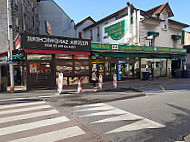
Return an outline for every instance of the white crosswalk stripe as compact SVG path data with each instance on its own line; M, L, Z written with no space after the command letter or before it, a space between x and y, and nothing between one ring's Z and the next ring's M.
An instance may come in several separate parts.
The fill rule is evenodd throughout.
M71 127L56 131L42 134L30 137L19 139L11 141L9 142L52 142L61 140L76 136L82 135L86 133L77 126L74 127Z
M16 104L6 105L2 105L0 106L0 110L5 109L13 108L18 107L24 106L22 107L26 106L37 105L45 104L46 103L41 101L39 102L23 103Z
M43 116L56 114L59 113L57 110L46 110L48 111L44 111L36 112L27 114L12 116L8 117L0 118L0 123L5 123L9 122L14 121L25 119L33 118L37 117L42 116L43 113Z
M100 103L102 104L85 105L78 107L74 108L74 112L78 114L80 118L89 117L93 117L106 116L107 118L94 121L90 122L93 124L104 123L104 124L108 122L115 122L124 121L128 121L132 124L125 125L121 127L117 128L107 132L104 133L107 134L116 133L120 132L129 131L133 131L145 129L162 128L166 126L162 124L160 124L144 117L140 116L137 115L120 109L106 104ZM78 113L83 113L81 112L85 112L85 114L80 114ZM130 121L134 121L136 121L131 123ZM117 115L115 116L110 116L112 115ZM91 108L88 107L90 106ZM95 111L97 112L92 112Z
M42 109L51 108L51 106L47 105L40 105L42 106L38 106L23 108L17 109L13 109L2 111L0 111L0 115L14 113L27 111L38 110Z
M10 105L6 105L0 106L0 141L22 142L44 141L49 142L58 141L78 136L84 135L87 133L86 132L82 130L79 126L71 124L74 123L67 117L62 115L61 113L54 109L49 105L42 101L41 102L25 103L16 104ZM32 134L37 130L40 132ZM23 134L27 131L27 135ZM10 134L10 137L6 137L9 136ZM59 128L56 127L59 126ZM15 139L13 138L16 137Z

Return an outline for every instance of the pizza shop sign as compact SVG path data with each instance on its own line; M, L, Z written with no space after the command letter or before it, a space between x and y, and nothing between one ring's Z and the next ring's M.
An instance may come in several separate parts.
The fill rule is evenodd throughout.
M21 35L21 47L25 48L42 49L50 49L61 50L78 51L90 51L91 47L91 41L86 39L81 39L69 38L63 37L45 36L46 35L42 36L25 35Z

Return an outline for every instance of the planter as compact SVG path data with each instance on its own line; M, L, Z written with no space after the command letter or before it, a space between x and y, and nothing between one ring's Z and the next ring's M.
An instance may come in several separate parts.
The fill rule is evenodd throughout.
M180 70L176 70L178 71L174 71L174 77L177 78L182 78L182 71Z
M183 78L190 78L190 70L183 70Z
M142 72L142 80L149 80L149 72Z

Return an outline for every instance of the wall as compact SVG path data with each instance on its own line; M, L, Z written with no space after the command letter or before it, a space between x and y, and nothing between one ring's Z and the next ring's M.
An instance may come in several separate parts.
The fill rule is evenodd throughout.
M180 35L181 37L182 32L182 28L180 27L174 27L173 25L173 27L169 25L168 30L163 30L162 28L162 24L164 23L160 22L162 23L149 23L151 22L143 23L141 21L140 26L141 24L140 29L141 27L140 31L141 41L140 41L142 46L149 46L149 40L146 40L145 37L149 35L146 34L149 32L159 32L159 36L157 37L155 37L155 42L154 46L167 47L171 47L182 48L181 41L182 40L177 40L175 44L174 40L170 37L173 35Z
M185 32L185 37L184 40L185 38L184 42L185 41L184 45L190 45L190 32Z
M83 28L84 30L84 28L89 26L90 25L94 23L90 20L86 20L86 21L81 24L81 25L77 27L76 31L77 35L76 34L77 38L79 38L78 35L80 31L82 34L82 38L86 37L84 35Z
M40 1L39 6L39 11L40 29L40 34L45 35L47 35L45 28L45 21L48 21L51 26L51 29L52 35L57 36L74 37L76 37L75 29L74 26L75 26L74 21L70 19L68 15L53 1L51 0L42 0L44 1Z
M3 52L7 51L8 50L7 41L7 14L6 10L7 4L6 0L0 0L0 34L1 32L0 37L1 41L0 42L0 53Z

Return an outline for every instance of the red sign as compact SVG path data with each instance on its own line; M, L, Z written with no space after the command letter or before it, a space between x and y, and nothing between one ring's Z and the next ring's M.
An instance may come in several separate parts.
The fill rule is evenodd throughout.
M48 35L51 35L51 26L47 20L46 22L46 31Z

